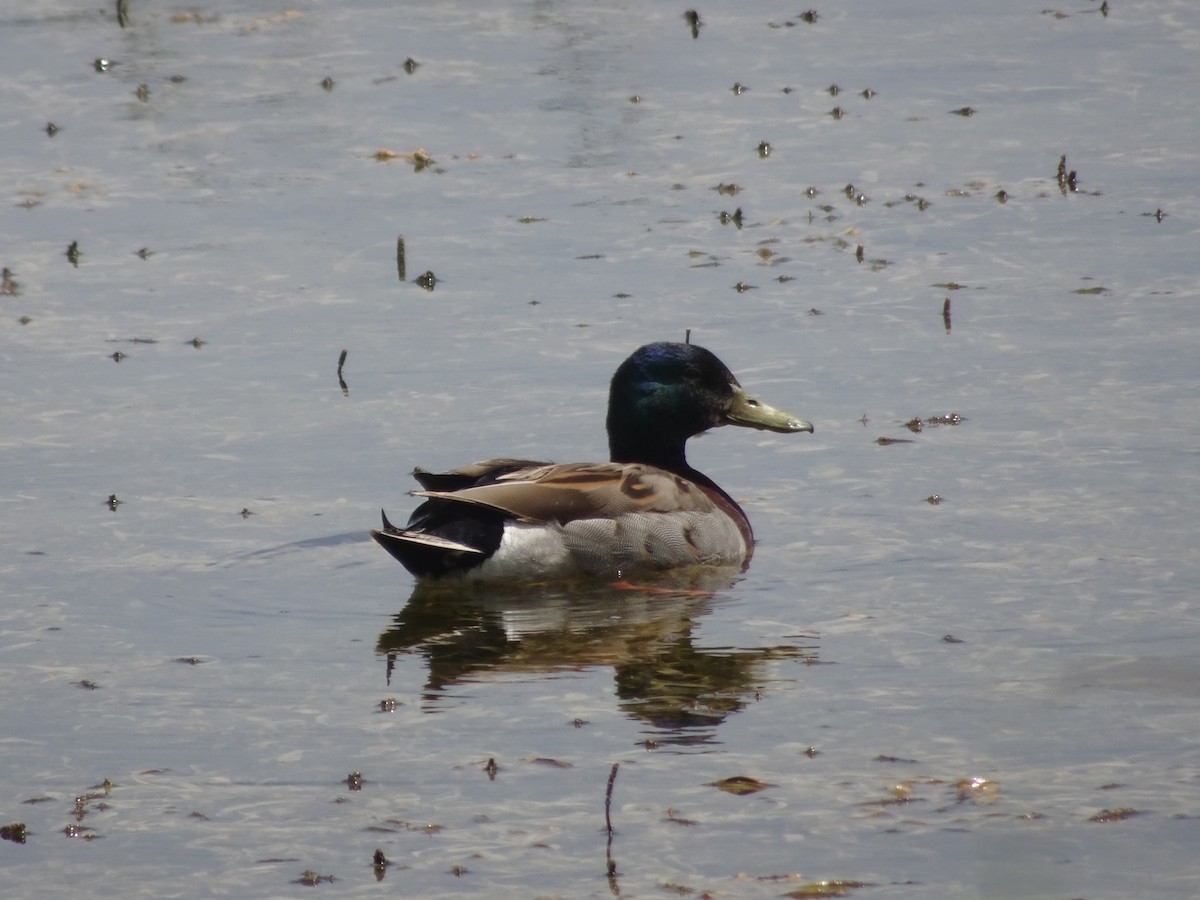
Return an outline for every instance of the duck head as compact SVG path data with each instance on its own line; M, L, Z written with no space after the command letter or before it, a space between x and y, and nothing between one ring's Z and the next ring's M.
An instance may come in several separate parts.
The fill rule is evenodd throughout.
M607 423L612 461L648 463L677 472L688 471L683 448L688 438L711 428L730 425L787 433L813 431L813 426L803 419L770 406L745 391L728 367L707 349L693 344L662 342L642 346L620 365L611 381Z

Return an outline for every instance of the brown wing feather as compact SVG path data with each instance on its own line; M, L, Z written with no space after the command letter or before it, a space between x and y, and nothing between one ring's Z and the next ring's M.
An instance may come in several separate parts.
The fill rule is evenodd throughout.
M519 469L503 475L494 483L452 491L417 491L417 495L483 506L503 511L525 522L555 522L563 524L577 520L597 517L616 518L623 515L653 512L711 512L715 507L707 495L698 487L685 479L654 467L637 464L600 463L548 465Z

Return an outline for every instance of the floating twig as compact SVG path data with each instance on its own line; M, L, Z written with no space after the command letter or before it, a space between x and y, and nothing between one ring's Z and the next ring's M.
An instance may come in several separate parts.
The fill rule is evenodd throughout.
M611 808L612 796L615 782L619 768L619 763L614 763L611 769L607 785L605 805L605 817L607 834L611 837L614 831L611 822Z
M613 791L620 763L614 763L611 769L607 785L605 803L605 817L607 834L606 855L606 871L611 893L615 896L619 895L619 887L617 883L618 873L615 860L612 855L612 844L614 831L611 821L611 805Z
M337 370L337 375L340 386L343 392L344 396L348 396L348 386L345 381L342 374L344 364L348 354L348 349L343 349L340 353Z
M1076 192L1078 189L1078 178L1076 170L1067 171L1067 158L1064 153L1060 158L1056 175L1056 179L1061 193Z

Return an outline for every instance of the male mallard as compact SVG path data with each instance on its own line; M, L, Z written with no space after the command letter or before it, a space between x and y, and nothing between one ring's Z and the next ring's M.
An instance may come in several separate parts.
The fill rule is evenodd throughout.
M484 579L534 579L582 573L622 578L633 572L701 565L745 565L753 551L753 533L746 514L721 487L686 463L685 442L708 428L729 424L786 433L814 430L812 424L764 404L745 392L729 369L711 352L696 345L664 342L642 346L620 365L611 382L607 422L611 463L556 464L499 458L443 473L413 471L423 490L412 492L428 499L415 510L406 528L396 528L383 515L383 527L371 535L412 573L422 579L453 575Z

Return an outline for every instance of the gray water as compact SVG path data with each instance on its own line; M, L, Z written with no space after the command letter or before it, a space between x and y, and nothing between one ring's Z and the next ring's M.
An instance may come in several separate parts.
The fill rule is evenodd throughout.
M1200 8L1190 2L1039 3L853 2L816 10L753 2L702 7L695 37L680 5L552 3L130 4L124 29L112 4L0 4L0 259L14 282L0 298L0 680L0 823L24 823L27 841L0 840L3 896L274 897L316 891L343 896L780 896L828 880L857 897L1194 897L1200 889L1200 566L1195 507L1200 491L1200 290L1197 280ZM749 572L655 593L576 585L474 596L414 594L412 578L366 537L382 505L403 521L414 464L438 469L497 455L600 460L607 377L635 346L690 331L765 400L814 421L814 436L721 430L694 442L691 459L743 502L760 540ZM740 797L713 784L738 775L771 785ZM610 841L604 795L614 762Z

